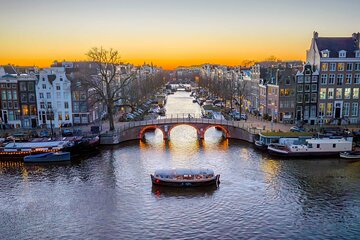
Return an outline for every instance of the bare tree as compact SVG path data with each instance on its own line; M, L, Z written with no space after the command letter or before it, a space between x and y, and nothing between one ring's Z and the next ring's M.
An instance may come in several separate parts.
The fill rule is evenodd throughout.
M97 70L97 74L86 73L80 73L82 76L84 82L88 85L91 90L91 98L101 102L106 106L109 122L109 127L111 132L115 129L114 120L115 111L114 107L116 102L122 99L126 99L125 92L126 94L126 89L135 77L134 74L129 74L125 75L121 73L119 66L122 64L120 56L118 51L111 48L108 50L101 48L94 47L86 54L89 58L91 62L95 63Z
M239 109L240 115L242 112L242 107L244 99L246 99L246 98L248 94L248 89L247 85L248 81L246 80L238 80L236 86L236 94L239 100Z

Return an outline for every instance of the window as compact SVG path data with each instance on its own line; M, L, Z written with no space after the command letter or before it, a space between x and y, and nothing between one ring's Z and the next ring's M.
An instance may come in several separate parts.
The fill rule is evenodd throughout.
M324 103L320 103L319 106L319 116L321 117L325 116L325 104Z
M312 105L310 109L310 117L316 117L316 105Z
M46 95L47 95L47 99L51 99L51 93L48 92Z
M330 74L329 77L329 84L334 84L335 82L335 74Z
M40 100L41 99L45 98L44 97L44 94L43 93L39 93Z
M61 101L57 101L57 109L61 109L62 107Z
M25 93L21 93L21 102L27 102L28 98L27 94Z
M46 89L46 84L42 84L42 89Z
M304 99L305 103L309 103L310 101L310 94L306 93L305 95L304 93Z
M18 102L14 102L14 109L18 109Z
M34 82L28 82L28 91L34 91L35 89L35 87Z
M342 74L338 74L337 77L337 85L342 85L343 83L344 75Z
M322 63L321 66L321 70L323 71L327 71L328 69L328 63Z
M56 84L56 90L60 90L60 85L58 84Z
M342 99L342 88L337 88L336 91L336 99Z
M326 85L327 83L327 74L322 74L321 77L321 83L322 85Z
M317 92L317 85L316 84L312 84L311 87L311 91L313 92Z
M328 99L333 99L334 97L334 89L333 88L329 88L328 91Z
M61 98L61 92L56 92L56 96L58 100L59 99Z
M351 88L345 88L344 95L344 99L350 99L351 97Z
M303 98L303 94L298 94L297 97L297 103L302 103Z
M17 88L17 85L16 84L12 84L12 88L15 89Z
M359 88L353 88L353 99L359 99Z
M44 102L40 102L40 107L41 109L45 109L45 105Z
M325 50L321 52L322 56L322 58L328 58L329 56L329 51L327 50Z
M355 52L355 56L356 58L360 58L360 51L359 50Z
M3 109L7 109L7 102L3 101L2 103L2 107Z
M65 112L65 120L70 120L69 113L67 112Z
M325 98L326 100L326 88L320 88L320 99L324 100Z
M355 74L354 77L354 83L356 84L360 84L360 74Z
M299 83L303 83L303 76L298 76L297 79L298 84Z
M60 112L58 112L58 119L60 122L63 118L62 117L62 113Z
M349 116L350 107L350 103L346 102L345 102L343 106L343 115L345 116Z
M353 69L353 64L351 63L347 63L346 67L346 71L352 71Z
M358 103L352 103L351 114L353 116L358 116Z
M34 93L30 93L29 96L29 102L34 103L35 101L35 94Z
M13 100L17 100L17 91L15 90L12 91L13 95L12 93L13 99Z
M12 102L10 100L8 103L8 108L11 109L13 108Z
M29 115L29 110L28 105L22 105L22 115Z
M346 64L342 63L338 63L338 71L344 71L344 65Z
M336 148L336 144L333 144L333 148Z
M316 75L312 76L312 82L318 82L318 77L319 76Z
M352 74L346 74L345 83L347 84L351 84L352 82Z
M8 95L8 100L11 100L12 98L12 91L10 90L7 91Z
M6 84L7 88L11 88L11 84L9 83Z
M310 83L310 81L311 77L309 76L305 76L305 83Z
M27 91L27 83L25 82L20 82L20 91Z
M64 108L67 109L69 108L69 103L68 102L64 102Z
M342 50L343 51L339 51L339 58L346 58L346 51Z
M303 85L298 85L297 88L297 92L303 92Z
M50 102L47 103L47 108L50 109L52 109L52 103Z
M328 117L332 117L333 109L333 104L331 103L327 103L327 107L326 116Z
M14 112L13 111L9 111L8 114L9 114L8 119L11 121L15 120L14 116Z
M64 99L68 99L69 97L69 93L68 92L64 92Z
M336 63L330 63L330 71L335 71L336 69Z
M311 85L307 84L305 86L305 92L310 92L310 86Z
M7 95L6 90L2 90L1 92L2 98L2 100L6 100L7 99Z
M311 101L312 103L316 103L317 101L317 93L311 93Z
M355 63L355 69L353 70L357 71L360 71L360 63Z

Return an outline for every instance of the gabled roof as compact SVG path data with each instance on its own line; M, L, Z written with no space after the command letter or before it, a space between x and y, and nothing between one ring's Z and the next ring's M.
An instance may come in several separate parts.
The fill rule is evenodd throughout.
M56 75L54 74L50 74L49 76L48 74L48 79L51 84L52 84L52 82L56 79Z
M353 52L360 49L356 46L356 44L355 39L351 37L320 37L315 40L319 51L328 50L330 51L330 56L331 58L338 57L338 52L344 49L347 53L347 57L354 57L355 53Z

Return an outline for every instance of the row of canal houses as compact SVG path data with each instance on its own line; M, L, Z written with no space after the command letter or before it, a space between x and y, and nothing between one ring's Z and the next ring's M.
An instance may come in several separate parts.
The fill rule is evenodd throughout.
M36 67L21 67L9 65L0 66L0 90L1 94L0 103L0 124L1 128L21 128L50 127L51 123L54 127L80 125L91 123L97 121L106 115L106 108L100 102L94 102L91 96L92 89L88 88L84 82L76 78L76 73L82 69L93 75L97 75L98 71L95 64L91 62L55 62L48 68L40 69ZM147 76L162 70L159 68L146 64L137 67L130 64L124 64L118 66L122 76L125 77L135 72L134 76L137 76L134 82L145 81Z
M293 61L281 62L272 61L260 62L250 67L232 67L204 64L201 69L201 75L213 78L220 73L228 78L232 78L234 82L246 83L246 89L244 107L247 111L258 112L261 116L268 115L274 121L285 123L303 123L311 125L342 124L360 124L360 116L359 112L360 104L359 96L360 82L360 50L359 45L360 33L355 33L348 37L319 37L318 33L314 32L310 48L307 52L306 62ZM225 78L218 78L219 82Z

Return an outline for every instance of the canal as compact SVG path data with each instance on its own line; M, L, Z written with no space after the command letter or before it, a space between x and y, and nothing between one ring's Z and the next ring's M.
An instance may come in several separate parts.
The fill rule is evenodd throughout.
M309 160L278 160L257 151L249 144L244 142L224 140L216 129L208 130L203 141L197 141L196 131L189 126L178 126L171 131L170 141L164 142L159 131L146 133L146 140L130 142L117 146L104 148L99 154L64 165L27 165L16 163L0 162L0 239L217 239L326 239L357 239L360 228L360 162L352 162L335 159ZM212 168L217 173L222 174L220 188L203 190L197 189L169 190L152 187L149 175L159 168L177 168L175 167L204 168ZM177 92L169 96L167 104L167 114L200 114L200 107L193 102L188 92Z

